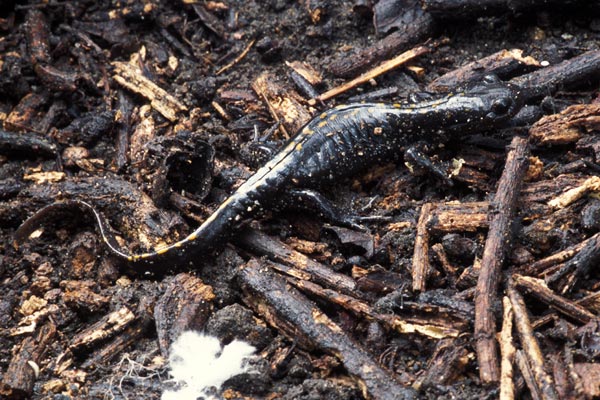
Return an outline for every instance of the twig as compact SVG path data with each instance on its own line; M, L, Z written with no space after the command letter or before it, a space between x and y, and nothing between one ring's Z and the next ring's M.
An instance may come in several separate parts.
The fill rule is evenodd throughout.
M528 143L527 139L516 137L511 142L511 150L508 155L504 171L500 179L495 197L490 206L491 221L481 263L481 269L477 284L475 303L476 308L475 317L475 329L476 347L480 371L480 379L486 383L498 381L500 377L499 365L495 339L496 329L495 319L493 313L493 306L497 298L497 290L500 272L512 238L511 228L522 179L528 166Z

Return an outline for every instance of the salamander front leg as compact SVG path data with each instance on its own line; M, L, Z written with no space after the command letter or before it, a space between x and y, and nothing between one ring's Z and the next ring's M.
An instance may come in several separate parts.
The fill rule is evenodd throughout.
M366 231L368 229L360 223L382 219L378 217L364 217L350 214L335 205L329 200L321 194L313 190L305 189L290 189L285 196L284 204L286 208L293 208L307 210L316 214L332 224L362 231Z
M453 184L452 180L449 178L448 174L439 164L435 164L430 158L421 151L420 146L412 146L405 150L404 154L404 158L407 166L412 170L415 166L417 166L431 173L439 178L445 182L448 186L452 186Z

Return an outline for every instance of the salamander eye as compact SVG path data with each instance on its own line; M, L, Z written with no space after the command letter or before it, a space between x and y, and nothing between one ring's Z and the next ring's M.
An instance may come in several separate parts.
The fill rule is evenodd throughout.
M491 109L494 114L499 115L503 115L507 113L510 109L512 103L511 99L504 97L506 98L502 98L494 100L491 106Z

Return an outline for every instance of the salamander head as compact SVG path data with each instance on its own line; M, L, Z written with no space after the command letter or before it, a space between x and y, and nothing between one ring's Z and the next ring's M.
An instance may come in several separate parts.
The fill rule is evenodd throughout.
M479 118L482 128L490 128L499 126L511 118L520 110L523 105L523 98L520 88L514 85L500 81L495 75L489 75L484 77L481 81L467 87L463 94L464 98L470 98L479 101L481 106Z

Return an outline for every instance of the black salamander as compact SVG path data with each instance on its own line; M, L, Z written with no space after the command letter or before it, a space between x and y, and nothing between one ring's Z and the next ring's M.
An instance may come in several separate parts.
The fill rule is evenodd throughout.
M182 240L152 252L137 254L129 254L120 249L107 223L91 204L81 201L54 204L40 210L17 230L16 243L23 241L38 227L46 214L63 204L67 207L77 206L85 211L91 211L95 217L102 237L111 253L119 258L132 263L141 263L147 266L190 262L210 250L223 245L243 222L260 214L262 210L273 206L274 202L291 194L300 195L300 189L310 189L336 182L370 166L388 160L416 141L447 141L473 131L482 131L502 126L522 107L520 89L487 76L482 82L473 85L462 91L436 100L410 104L390 104L358 103L339 106L322 113L311 120L268 162L235 191L194 231Z

